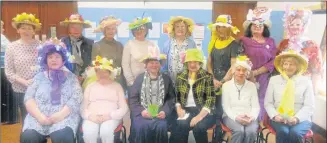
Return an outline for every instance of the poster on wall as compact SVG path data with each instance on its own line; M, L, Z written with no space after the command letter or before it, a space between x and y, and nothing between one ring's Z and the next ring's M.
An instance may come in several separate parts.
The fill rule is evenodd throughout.
M203 24L197 24L195 25L194 26L193 37L194 39L198 39L203 40L204 39L205 27Z
M156 22L153 22L152 25L152 30L149 30L149 38L160 38L160 23Z
M129 22L123 22L118 26L117 33L118 37L121 38L128 38L129 36L129 29L128 28Z
M91 26L90 28L87 28L84 30L85 34L84 36L88 38L95 39L96 37L96 33L94 31L96 27L96 22L90 22Z
M168 34L168 23L162 23L162 33L164 34Z

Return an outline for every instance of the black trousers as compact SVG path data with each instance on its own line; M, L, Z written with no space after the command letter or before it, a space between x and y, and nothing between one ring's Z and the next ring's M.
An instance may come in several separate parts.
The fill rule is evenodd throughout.
M221 122L222 122L223 109L222 108L222 95L216 95L216 100L215 104L216 108L216 121L215 119L216 124L215 135L213 141L213 143L221 143L223 138L222 135L222 129L220 123Z
M49 135L51 139L52 143L75 143L73 130L69 127L65 127L65 128L54 132ZM44 143L46 142L46 138L47 136L39 134L37 131L30 129L26 129L21 135L20 142L23 143Z
M14 106L17 105L17 101L15 98L13 90L11 84L7 79L4 70L4 68L1 68L1 122L7 124L14 124L19 122L18 110L18 106Z
M175 122L172 123L171 130L171 134L170 138L169 143L188 143L188 141L189 131L192 130L193 132L194 137L196 141L196 143L208 143L207 130L212 127L215 123L215 116L213 115L208 115L194 126L195 127L190 128L190 123L193 118L193 117L197 116L200 111L200 109L193 107L189 108L187 107L185 108L186 112L190 113L190 116L185 120L177 120L177 116L175 119L176 119Z
M27 114L27 111L24 103L24 99L25 93L20 93L14 92L14 100L16 101L15 106L17 114L18 112L18 107L19 107L21 114L22 121L22 125L24 124L24 120Z

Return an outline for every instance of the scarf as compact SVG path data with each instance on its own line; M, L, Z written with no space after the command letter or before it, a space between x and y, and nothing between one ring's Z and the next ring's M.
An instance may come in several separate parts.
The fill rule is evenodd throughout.
M210 54L213 48L219 49L223 49L227 47L229 45L236 39L231 36L227 39L225 40L221 40L216 36L212 36L216 39L211 39L211 40L208 47L208 51Z
M141 89L141 105L146 109L148 109L149 105L153 104L152 103L152 88L151 79L149 73L146 71L145 70L144 78ZM164 81L162 75L163 74L159 74L158 81L158 91L159 91L157 95L155 96L159 96L155 99L157 99L158 107L161 107L163 105L164 95L165 97Z
M73 54L75 58L74 63L75 61L75 69L74 67L75 74L80 74L78 73L82 70L82 66L84 65L84 63L80 55L82 54L81 52L81 48L78 47L81 47L82 41L83 43L82 39L78 39L71 37L72 49L72 54Z
M54 105L59 105L61 102L61 86L64 82L66 79L66 77L63 70L51 70L50 72L50 76L52 80L51 88L52 88L50 93L51 97L51 104Z
M283 118L288 119L290 117L294 116L294 109L295 91L295 85L294 80L288 77L285 73L286 72L282 72L281 75L283 78L287 80L287 83L282 96L281 102L277 110L281 115Z

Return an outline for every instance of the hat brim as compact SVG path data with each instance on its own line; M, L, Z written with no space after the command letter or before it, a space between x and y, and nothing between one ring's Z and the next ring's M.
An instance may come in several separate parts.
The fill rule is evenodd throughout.
M93 27L88 23L83 22L79 22L75 21L77 22L73 21L63 21L59 23L61 24L59 25L67 27L69 24L79 24L83 25L83 28L88 28Z
M148 55L140 60L140 62L143 62L144 63L149 60L154 60L163 61L167 59L167 56L163 54L160 54L159 58L154 58L149 55Z
M180 16L176 16L178 17L171 18L169 22L168 23L168 34L172 35L174 31L173 28L174 30L174 26L175 22L180 21L184 21L188 26L188 30L191 34L193 32L194 28L194 23L192 19Z
M250 24L254 22L250 21L246 20L248 21L244 21L243 24L243 28L246 29L247 29ZM266 20L264 23L264 25L265 25L270 29L272 25L271 21L270 20Z
M308 62L300 56L296 54L292 53L288 53L290 54L283 54L279 55L275 58L274 63L275 66L277 71L281 73L283 71L282 68L282 61L283 59L288 57L292 57L296 58L299 62L298 69L297 68L298 73L296 74L302 74L307 71L308 66Z
M31 25L35 27L35 31L39 31L41 28L41 24L37 24L32 22L27 21L23 21L21 22L12 22L12 24L13 28L17 29L17 25L20 24L26 24Z
M104 20L105 24L101 24L101 22L96 29L93 31L96 33L103 32L105 27L112 25L120 26L118 25L120 25L122 21L120 19L116 19L114 20L105 21Z
M216 31L216 27L219 26L221 26L231 28L232 32L235 34L236 34L241 31L236 27L234 27L234 26L230 24L224 23L219 22L219 23L210 24L208 25L208 29L210 29L212 31Z
M152 22L146 22L148 23L143 23L138 25L128 29L130 30L134 30L142 26L145 26L146 28L151 30L152 28Z

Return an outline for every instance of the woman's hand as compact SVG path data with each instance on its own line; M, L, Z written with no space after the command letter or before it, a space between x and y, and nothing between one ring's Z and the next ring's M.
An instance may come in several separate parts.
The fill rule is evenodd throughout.
M176 112L177 110L177 114L179 118L183 118L185 114L185 110L182 109L180 105L178 108L177 106Z
M57 123L61 121L65 118L63 114L62 116L62 114L59 110L59 112L57 112L53 114L49 117L49 119L53 124Z
M196 124L202 120L202 117L201 117L198 115L193 118L192 119L190 123L190 127L194 127Z
M215 79L214 79L213 83L214 81L214 86L216 89L221 87L223 83Z
M152 119L152 117L148 111L147 110L143 110L141 113L142 117L145 118Z
M298 122L299 124L299 120L295 117L290 117L287 122L287 124L291 125L292 126L297 124Z
M105 115L100 115L100 118L101 122L104 122L112 119L111 115L109 114ZM99 115L98 114L98 116L99 116Z
M286 124L286 120L280 115L277 115L272 119L276 122L282 123Z
M157 118L161 119L165 119L166 117L166 115L164 111L160 111L158 115L157 114Z
M47 116L43 115L42 115L36 120L42 125L51 125L52 123L52 122Z
M93 122L98 124L102 123L102 120L100 116L98 115L91 114L88 118L89 120Z

